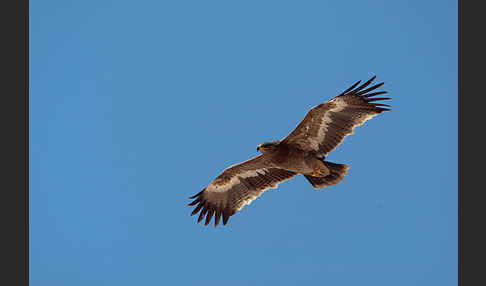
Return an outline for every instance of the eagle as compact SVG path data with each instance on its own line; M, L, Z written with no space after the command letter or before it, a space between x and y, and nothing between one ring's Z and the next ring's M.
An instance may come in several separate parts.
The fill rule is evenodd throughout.
M191 197L192 201L188 206L195 206L191 216L200 212L197 222L201 222L205 218L205 225L208 225L214 215L214 227L218 226L220 219L226 225L230 217L257 198L262 195L265 190L276 188L279 184L296 176L301 173L315 189L320 189L337 184L342 181L349 169L349 165L334 163L325 160L326 156L340 144L346 136L353 134L354 128L361 125L376 115L389 110L390 105L374 102L392 99L388 97L375 97L388 92L375 90L382 86L384 82L368 87L377 76L373 77L358 87L360 80L337 96L310 109L304 118L290 134L283 139L259 144L257 149L261 154L246 161L228 167L207 186L203 190Z

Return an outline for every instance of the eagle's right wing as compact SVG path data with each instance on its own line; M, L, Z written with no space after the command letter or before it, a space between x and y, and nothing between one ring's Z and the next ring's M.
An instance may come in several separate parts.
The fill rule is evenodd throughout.
M219 224L220 218L223 217L223 224L225 225L230 217L261 195L266 190L272 188L276 188L278 184L293 177L298 174L288 171L276 167L265 159L263 155L260 155L251 159L236 165L231 166L226 169L213 181L199 193L189 198L195 200L188 205L190 206L197 205L191 214L191 216L201 212L198 218L198 223L206 217L205 225L208 225L215 214L215 227Z
M339 95L328 101L312 108L305 117L299 124L282 142L292 145L302 150L309 152L314 152L317 156L324 157L338 146L343 141L345 137L353 133L354 128L361 125L371 118L384 111L388 110L389 105L376 103L373 101L387 100L391 98L382 98L374 96L387 93L386 91L370 92L383 85L383 83L377 84L364 90L376 77L374 77L355 89L355 87L361 82L359 81Z

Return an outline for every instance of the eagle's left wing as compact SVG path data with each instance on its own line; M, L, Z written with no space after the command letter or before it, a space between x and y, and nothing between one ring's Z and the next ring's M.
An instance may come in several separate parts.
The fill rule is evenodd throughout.
M353 133L354 128L363 124L364 122L382 112L388 110L389 105L376 103L372 101L386 100L391 98L379 98L373 97L387 92L383 91L368 93L383 85L383 83L377 84L364 90L377 76L374 76L364 84L354 89L361 82L359 81L339 95L334 98L311 109L300 123L282 142L293 145L302 150L310 152L315 152L317 156L325 156L339 145L343 141L345 137Z
M276 167L266 159L262 154L251 159L236 165L228 167L219 176L200 192L189 199L196 199L188 205L191 206L198 204L191 214L191 216L201 212L198 218L198 223L206 217L205 225L208 225L214 214L215 216L214 224L217 226L222 215L224 226L230 217L261 195L266 190L272 188L276 188L278 184L293 177L298 174L288 171Z

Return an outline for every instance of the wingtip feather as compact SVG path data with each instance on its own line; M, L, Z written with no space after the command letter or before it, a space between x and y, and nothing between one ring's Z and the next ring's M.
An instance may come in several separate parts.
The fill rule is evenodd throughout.
M221 212L220 208L217 208L215 214L214 226L217 227L220 221L221 216Z
M229 217L230 217L228 212L226 211L225 211L222 213L223 217L223 225L226 225L229 219Z
M388 97L385 97L381 98L372 98L366 99L366 102L370 103L371 102L376 101L389 100L392 98Z
M200 214L197 221L199 223L201 222L206 214L207 210L208 212L209 205L207 204L206 203Z
M207 226L210 222L214 213L215 209L212 207L210 207L206 216L205 226Z
M341 93L340 95L343 95L355 88L360 82L361 84L361 80L359 80L350 87Z
M199 196L203 193L205 189L203 189L203 190L194 195L190 197L189 198L189 199L193 199Z
M364 90L362 90L356 93L356 95L361 96L368 92L378 88L384 85L384 82L380 82L382 83L379 83L368 88Z
M351 92L356 93L369 85L376 77L377 76L373 76L373 77L360 86Z
M198 213L201 208L203 207L203 203L201 201L191 213L190 216L193 216Z
M201 198L198 198L192 202L188 204L188 206L192 206L200 202L201 200Z
M366 94L361 95L364 97L368 97L366 98L374 96L389 93L386 91L380 91L378 92L377 92Z
M375 106L380 106L391 107L391 105L386 104L374 103Z

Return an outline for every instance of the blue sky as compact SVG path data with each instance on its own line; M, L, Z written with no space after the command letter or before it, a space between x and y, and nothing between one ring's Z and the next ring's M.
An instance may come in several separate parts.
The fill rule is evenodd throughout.
M457 1L102 1L30 1L30 285L433 285L457 285ZM376 74L392 98L393 110L370 120L348 137L327 159L352 166L342 183L318 192L301 176L279 185L278 190L270 190L230 219L227 227L204 227L189 216L188 197L198 192L228 166L255 156L257 143L283 138L302 120L308 109L339 94L357 80L366 80Z

